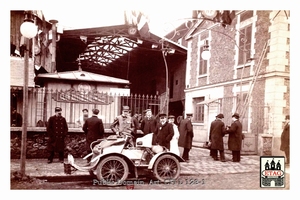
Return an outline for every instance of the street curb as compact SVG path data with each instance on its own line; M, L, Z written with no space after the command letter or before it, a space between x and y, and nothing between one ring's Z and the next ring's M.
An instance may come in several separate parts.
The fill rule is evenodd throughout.
M97 176L93 177L90 175L75 175L70 176L34 176L30 178L33 178L41 180L46 180L48 182L67 182L84 181L91 181L95 179L97 179ZM182 173L184 174L180 174L179 179L180 177L181 176L198 176L203 174L195 173ZM142 177L138 177L137 179L141 178L145 178L144 176ZM129 178L132 179L136 179L134 178ZM146 178L151 178L149 177L148 177Z

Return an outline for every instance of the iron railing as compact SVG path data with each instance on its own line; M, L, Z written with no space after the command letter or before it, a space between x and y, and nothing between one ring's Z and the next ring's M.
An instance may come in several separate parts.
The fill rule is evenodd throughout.
M109 128L109 126L117 115L121 114L122 106L127 105L130 107L132 115L136 113L144 115L144 110L150 108L155 116L160 112L160 96L131 94L126 96L119 94L103 93L96 91L89 92L72 90L65 91L61 90L50 90L43 88L30 88L28 92L28 123L28 127L45 127L50 116L54 115L54 109L58 106L62 108L62 115L65 117L70 128L76 128L76 120L82 115L82 111L84 108L88 109L91 117L93 107L99 109L99 116L103 121L105 128ZM22 97L23 93L21 88L11 88L11 106L16 107L18 112L22 114Z

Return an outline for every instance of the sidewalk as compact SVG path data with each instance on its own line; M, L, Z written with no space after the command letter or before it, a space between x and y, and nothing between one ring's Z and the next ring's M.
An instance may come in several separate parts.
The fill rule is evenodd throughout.
M190 161L188 162L181 163L181 175L190 175L213 174L236 173L255 172L259 173L259 156L241 156L241 162L231 162L231 155L225 153L226 162L214 161L209 155L209 150L203 148L193 147L190 153ZM68 177L85 176L90 174L88 172L76 171L70 175L64 173L64 167L63 163L58 162L58 159L54 159L54 162L50 164L47 163L47 159L27 159L25 165L26 171L26 175L33 177L39 178L46 177ZM20 170L20 160L16 159L11 159L11 167L10 165L11 172L18 171ZM79 165L83 165L87 162L81 158L75 158L75 163Z

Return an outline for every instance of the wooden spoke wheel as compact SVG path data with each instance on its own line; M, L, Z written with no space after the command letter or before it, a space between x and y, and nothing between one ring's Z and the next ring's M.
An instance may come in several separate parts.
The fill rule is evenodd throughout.
M97 177L101 184L111 186L115 186L123 184L123 183L127 178L129 173L129 169L127 164L125 160L123 158L116 156L109 156L100 161L100 162L97 167Z
M180 173L180 165L178 159L171 155L161 155L156 161L154 165L153 171L155 178L162 182L170 182L175 180L179 177Z

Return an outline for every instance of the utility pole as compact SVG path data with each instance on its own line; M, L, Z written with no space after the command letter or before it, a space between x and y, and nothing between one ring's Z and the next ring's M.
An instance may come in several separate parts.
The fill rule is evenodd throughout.
M22 131L21 145L20 168L20 172L22 177L26 176L25 175L25 164L26 156L27 136L28 116L28 87L29 59L29 39L25 37L24 38L25 47L24 56L24 76L23 95L23 111L22 116L23 114Z
M168 73L168 67L167 62L165 56L165 55L167 52L168 51L163 49L162 52L163 57L165 65L166 75L166 91L165 106L166 113L168 116L169 112L169 88L168 84L169 86Z

